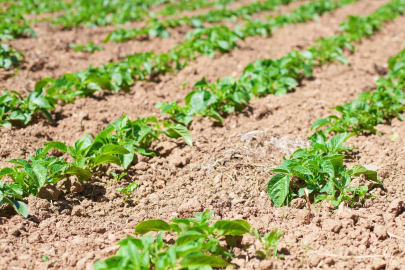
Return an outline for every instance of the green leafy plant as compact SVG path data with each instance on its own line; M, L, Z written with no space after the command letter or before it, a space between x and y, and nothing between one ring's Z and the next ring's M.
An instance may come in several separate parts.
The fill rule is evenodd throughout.
M256 237L260 242L262 246L263 250L264 251L258 250L255 252L263 259L268 259L272 257L284 258L284 254L281 254L277 252L279 242L280 238L284 235L284 231L279 231L277 228L273 230L269 233L265 233L263 237L261 237L257 229L255 228L254 227L253 232Z
M154 231L160 232L155 239L152 235L144 236L139 238L129 237L119 242L120 248L115 256L109 258L104 261L97 261L93 267L98 270L119 269L202 269L223 268L232 265L226 261L232 257L231 250L233 246L227 247L220 246L220 241L236 237L240 237L250 232L250 227L249 223L243 220L219 220L210 225L213 212L206 210L202 213L194 214L194 218L180 219L172 219L170 224L160 219L152 220L147 220L140 223L135 227L135 234L144 234ZM164 241L164 232L175 235L175 239L173 243L168 243Z
M87 52L91 54L95 52L96 51L101 51L105 49L103 47L92 42L89 42L85 45L70 44L70 48L72 48L75 52L79 52L79 51L83 52Z
M12 66L17 67L25 57L21 52L19 52L12 48L7 44L0 44L0 68L3 68L7 70Z
M367 187L352 188L348 188L352 178L364 174L368 179L377 183L382 184L377 172L365 169L363 166L357 165L351 170L347 170L343 165L344 152L354 149L343 145L344 142L354 134L341 133L328 140L323 132L317 132L307 139L311 141L311 147L298 149L291 155L290 159L285 159L283 163L271 171L278 173L271 178L268 184L268 193L275 205L279 207L290 202L294 196L298 195L303 196L305 187L315 198L315 202L322 200L331 200L331 203L336 206L342 201L351 201L355 199L357 194L364 197ZM291 182L292 179L296 180L293 186Z
M114 178L116 183L118 183L121 179L127 175L127 174L128 173L124 172L119 175L118 175L114 172L110 172L110 173L113 177Z
M10 177L14 184L1 186L3 196L0 196L0 203L10 203L20 214L25 215L25 204L16 200L32 195L37 196L40 189L47 184L54 185L63 179L74 176L81 182L90 179L94 173L103 173L108 170L102 167L115 164L125 169L134 161L135 151L140 154L150 156L155 156L155 152L148 150L154 140L158 140L160 135L164 134L171 138L184 138L185 142L192 145L191 136L187 128L179 124L164 121L161 125L155 117L141 118L131 122L126 115L109 125L93 139L90 135L85 135L72 146L68 146L64 143L55 141L45 143L43 148L37 149L34 156L29 156L28 160L22 159L14 159L7 161L17 165L12 168L4 168L0 170L0 180L4 177ZM51 148L64 153L62 157L49 155ZM125 189L128 192L136 188L136 185L131 185ZM120 179L126 174L122 174L116 178ZM69 158L65 159L66 154Z
M127 196L125 200L126 201L127 201L131 199L131 195L134 190L139 187L139 184L138 184L134 182L130 184L126 187L124 188L116 188L116 190L123 194Z

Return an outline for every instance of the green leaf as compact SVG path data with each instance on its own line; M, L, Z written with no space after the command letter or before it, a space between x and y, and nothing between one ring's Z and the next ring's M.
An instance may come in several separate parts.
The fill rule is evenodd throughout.
M220 220L216 222L215 222L213 226L213 228L214 228L219 231L221 235L242 235L250 232L250 226L248 222L244 220Z
M64 174L68 174L75 175L78 179L79 182L87 180L91 178L92 176L91 172L88 171L88 170L75 166L71 166L64 170Z
M193 241L197 241L200 239L205 239L207 236L203 233L196 231L184 231L186 232L181 233L177 239L176 238L175 244L178 246L182 246L187 244Z
M197 254L192 254L185 256L185 257L180 263L180 264L183 268L189 267L187 268L194 267L192 268L199 267L208 266L220 268L224 268L231 265L231 264L219 257L217 257L213 255L208 255L201 253Z
M66 144L65 144L61 142L56 141L52 142L44 143L44 145L45 145L47 149L56 149L66 153L67 152L67 148Z
M43 166L38 164L33 164L32 167L32 169L36 175L38 180L38 188L42 188L46 181L48 173L46 167Z
M175 123L171 123L169 126L169 127L165 132L168 137L173 138L183 137L184 141L189 145L192 145L192 138L190 133L188 129L184 126L180 124Z
M368 179L374 181L378 183L383 184L380 179L377 172L372 170L369 170L364 167L360 165L355 165L349 172L350 175L355 176L365 175L367 178Z
M17 213L21 215L25 218L29 217L28 216L28 206L23 202L14 200L8 197L4 197L4 201L11 205L15 210Z
M103 154L121 154L123 155L131 153L124 147L119 145L103 145L105 146L101 147L100 152Z
M290 176L288 175L284 175L283 173L279 173L272 177L268 183L267 191L272 201L277 207L281 207L283 205L286 198L289 192L289 188Z
M129 151L129 153L124 155L119 155L120 163L121 161L121 166L126 170L133 161L135 153L134 152L134 146L132 145L124 145L123 147Z
M149 220L143 221L136 226L135 229L135 234L144 234L151 231L171 231L171 228L169 224L162 220L158 219L151 219L153 220Z
M94 167L99 166L103 164L111 163L114 164L121 165L121 163L119 157L110 155L108 154L101 154L92 159L93 165Z

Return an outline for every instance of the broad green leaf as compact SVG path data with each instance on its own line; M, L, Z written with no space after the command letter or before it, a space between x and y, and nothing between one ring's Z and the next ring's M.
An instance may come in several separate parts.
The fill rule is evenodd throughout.
M67 152L67 148L66 144L65 144L61 142L56 141L52 142L44 143L44 145L45 145L47 149L56 149L66 153Z
M38 164L32 164L32 169L36 175L38 180L38 188L42 188L45 183L46 182L48 173L46 167L43 166Z
M134 152L134 146L132 145L124 145L123 147L129 151L129 153L124 155L119 155L120 163L121 161L121 166L126 170L133 161L135 153Z
M213 255L208 255L201 253L197 254L192 254L185 256L185 257L180 263L180 265L184 268L208 266L220 268L224 268L231 265L226 261L219 257L217 257Z
M101 154L121 154L123 155L131 153L124 147L119 145L104 145L100 150Z
M108 154L101 154L92 159L93 165L94 166L99 166L103 164L111 163L114 164L121 165L119 157L110 155Z
M69 174L74 175L78 178L79 182L81 182L90 179L92 176L91 172L82 168L75 166L71 166L64 170L64 174Z
M17 213L21 215L25 218L29 217L28 216L28 206L23 202L14 200L14 199L8 197L4 197L4 201L11 205L15 210Z
M380 179L377 172L376 171L368 170L364 167L360 165L356 165L352 168L353 169L349 171L350 175L355 176L365 175L367 178L367 179L383 184Z
M171 231L170 225L164 221L159 219L151 219L153 220L148 220L140 222L135 228L135 234L144 234L151 231Z
M174 138L183 137L184 141L189 145L192 145L192 138L190 133L188 129L184 126L180 124L172 123L169 127L165 132L168 137Z
M181 233L177 239L176 238L175 244L178 246L182 246L187 244L193 241L196 241L200 239L204 239L208 236L203 233L196 231L186 231L182 233Z
M279 173L272 177L268 183L267 191L272 201L277 207L281 207L283 205L286 198L289 192L289 190L290 176Z
M242 235L250 232L250 226L248 222L244 220L220 220L216 222L215 222L213 226L213 228L214 228L219 231L221 235Z

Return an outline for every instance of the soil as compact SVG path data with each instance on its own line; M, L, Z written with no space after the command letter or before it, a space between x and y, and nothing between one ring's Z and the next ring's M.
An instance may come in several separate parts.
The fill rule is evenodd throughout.
M349 167L356 164L376 166L385 186L371 190L377 196L352 209L342 204L336 212L328 203L312 208L310 225L306 224L307 211L301 198L294 200L291 207L274 208L266 192L267 181L273 174L268 170L282 163L282 156L288 156L298 148L306 146L306 137L311 135L310 125L318 118L335 113L329 108L352 101L357 94L373 89L375 80L386 71L388 59L402 50L405 37L405 16L383 25L382 30L356 46L356 53L347 55L350 66L334 63L315 69L313 78L306 80L293 92L281 97L271 96L253 100L247 109L226 118L223 126L201 117L195 120L190 127L194 142L194 146L186 146L182 140L163 139L153 146L160 156L150 159L139 155L137 164L129 168L127 175L118 184L109 175L110 170L121 174L121 169L112 165L105 175L80 184L71 178L58 186L58 190L51 187L46 191L55 197L50 201L29 196L30 215L26 220L5 208L0 209L0 269L92 269L93 262L112 255L119 248L114 244L133 232L135 225L144 219L161 218L167 220L176 217L191 217L193 213L207 209L215 210L214 219L245 219L262 233L278 228L285 232L278 250L286 255L283 260L260 260L254 253L254 245L245 251L237 249L233 263L241 269L287 269L310 268L347 269L404 269L405 261L405 136L405 124L396 119L376 127L383 135L363 135L351 138L346 145L356 146L356 152L346 161ZM339 9L312 22L280 28L269 38L251 37L238 50L211 58L201 57L179 73L162 76L158 82L139 82L127 93L111 94L105 93L94 98L82 98L71 104L59 104L54 113L57 123L51 123L39 115L33 124L23 128L1 129L0 166L11 167L6 161L13 158L26 158L45 142L53 140L71 144L85 134L97 135L108 123L126 114L131 118L154 115L164 120L154 104L184 98L194 83L204 77L209 81L214 81L219 77L240 75L247 64L261 58L277 58L294 49L302 50L309 47L316 39L339 33L338 25L350 15L367 15L389 1L385 0L365 0ZM44 61L43 68L22 70L17 76L0 80L1 88L29 91L37 79L56 76L88 67L92 63L99 64L120 59L120 52L135 53L142 51L166 52L184 36L183 29L177 29L168 40L133 41L120 44L108 44L105 51L82 57L64 49L74 39L101 41L111 27L62 31L49 28L41 23L37 30L41 37L36 40L26 39L13 41L12 45L26 54L29 65L37 61ZM126 186L134 181L141 185L133 194L133 201L127 202L114 188ZM257 244L252 237L244 237L242 244ZM48 263L42 260L43 255L49 257ZM180 86L186 81L187 87Z

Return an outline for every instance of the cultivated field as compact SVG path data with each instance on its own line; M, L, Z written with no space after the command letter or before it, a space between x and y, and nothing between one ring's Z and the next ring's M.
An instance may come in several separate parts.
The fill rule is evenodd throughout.
M0 253L0 269L200 269L405 269L405 125L402 114L405 108L405 0L93 0L22 0L16 1L0 0Z

